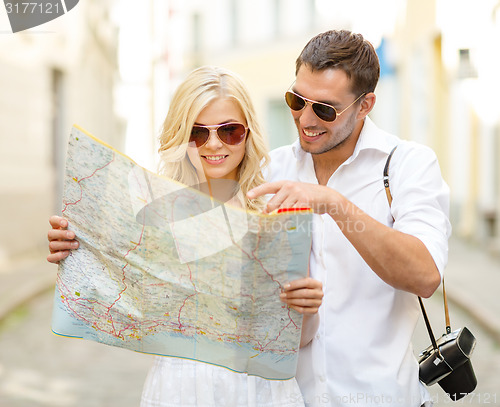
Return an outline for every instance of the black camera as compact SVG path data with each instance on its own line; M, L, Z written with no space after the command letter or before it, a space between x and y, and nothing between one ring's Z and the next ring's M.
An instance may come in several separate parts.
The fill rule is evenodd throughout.
M454 401L458 400L474 390L477 384L477 380L471 363L470 358L476 344L476 340L473 334L465 327L444 335L436 341L438 349L436 349L431 345L419 354L419 377L422 382L428 386L438 383L441 387L449 396Z

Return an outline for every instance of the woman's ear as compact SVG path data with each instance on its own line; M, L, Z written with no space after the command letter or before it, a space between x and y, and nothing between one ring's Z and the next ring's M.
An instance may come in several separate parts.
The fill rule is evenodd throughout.
M360 104L361 108L358 114L358 119L361 120L365 118L370 112L373 108L375 104L376 99L376 95L374 93L370 92L363 96Z

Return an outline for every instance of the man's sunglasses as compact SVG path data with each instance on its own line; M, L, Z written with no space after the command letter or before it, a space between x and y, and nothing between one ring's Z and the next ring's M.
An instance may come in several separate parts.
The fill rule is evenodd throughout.
M212 131L216 131L217 136L222 143L229 145L237 145L243 142L249 129L240 123L226 123L218 125L211 125L207 126L199 125L194 125L191 132L190 141L195 143L198 148L206 144L210 138L210 134Z
M362 94L348 106L340 112L337 112L336 108L328 104L308 99L297 94L290 90L285 93L285 99L287 104L292 110L297 111L304 109L307 104L311 104L313 110L317 117L324 121L333 122L339 116L343 113L358 101L365 93Z

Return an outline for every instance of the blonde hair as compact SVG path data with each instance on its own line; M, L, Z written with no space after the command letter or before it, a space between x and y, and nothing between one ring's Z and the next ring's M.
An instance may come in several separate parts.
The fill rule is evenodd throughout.
M241 79L232 72L218 67L204 66L192 71L177 89L173 96L167 115L164 121L159 139L160 164L159 173L188 185L195 185L200 183L195 169L186 154L192 128L200 112L213 101L222 98L230 98L236 102L244 115L249 130L245 142L245 154L238 171L238 178L239 188L244 197L242 204L246 209L261 210L265 204L263 197L251 201L246 198L246 193L251 189L265 182L261 170L269 161L266 144L259 124L256 119L255 111L247 90Z

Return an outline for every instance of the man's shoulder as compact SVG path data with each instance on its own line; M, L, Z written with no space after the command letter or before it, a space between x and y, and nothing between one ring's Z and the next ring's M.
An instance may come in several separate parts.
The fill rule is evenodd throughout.
M289 144L291 145L287 145L276 148L270 151L270 153L271 159L278 158L278 157L283 158L291 158L295 159L294 146L293 144Z
M295 176L297 165L297 155L298 151L295 150L299 147L293 144L291 145L287 145L273 149L270 153L270 164L267 168L264 174L265 178L269 181L275 181L281 179L293 179Z
M424 144L418 142L406 140L401 140L398 144L397 150L395 153L395 159L397 156L401 160L406 160L411 159L420 160L425 158L427 160L437 160L436 154L432 148Z
M416 156L416 157L420 156L435 157L435 154L432 148L422 143L403 139L388 131L379 127L367 116L363 129L363 138L358 141L361 145L361 149L374 149L386 152L388 154L394 146L398 146L395 156L410 158Z
M444 183L438 158L432 147L413 141L404 140L399 143L390 163L389 175L396 190L402 190L402 184L408 187L412 187L416 185L425 185L420 190L429 192L433 184L437 188L441 188Z
M296 143L290 145L286 145L275 149L270 152L271 163L270 168L271 166L273 172L280 172L286 169L295 168L296 164L300 160L300 156L305 153L300 149L300 144Z

